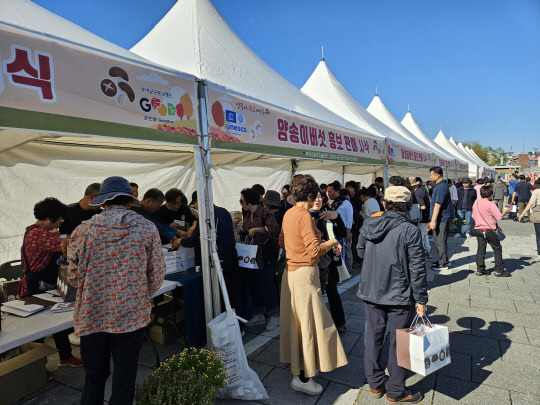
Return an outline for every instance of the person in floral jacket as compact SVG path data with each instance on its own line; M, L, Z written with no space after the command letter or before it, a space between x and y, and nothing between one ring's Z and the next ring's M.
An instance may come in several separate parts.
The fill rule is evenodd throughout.
M143 339L143 329L150 321L150 299L160 287L164 279L166 268L159 234L154 224L129 209L134 200L128 181L121 177L109 177L102 183L99 196L90 204L103 206L103 211L80 225L74 230L68 246L69 276L70 283L78 289L74 313L75 334L80 336L82 356L86 375L81 404L100 404L104 402L105 384L110 373L110 359L112 354L114 366L112 393L108 404L133 403L138 358Z

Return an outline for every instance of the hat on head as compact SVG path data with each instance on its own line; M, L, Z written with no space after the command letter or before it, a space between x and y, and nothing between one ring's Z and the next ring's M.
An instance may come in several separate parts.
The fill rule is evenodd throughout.
M416 186L420 184L420 182L417 177L409 177L407 178L409 182L411 187Z
M384 200L394 202L408 202L411 197L411 193L406 187L400 186L395 186L393 187L388 187L385 191L384 196Z
M91 201L89 205L96 206L101 206L104 202L109 201L120 195L129 196L135 200L129 182L125 178L117 176L112 176L104 180L100 188L98 197Z
M420 177L416 177L415 180L416 182L421 183L422 183L422 179Z
M472 180L470 178L466 178L461 182L463 183L467 183L472 184Z
M267 204L270 205L279 207L281 204L280 195L281 194L276 191L272 190L267 190L263 198L262 197L262 202Z

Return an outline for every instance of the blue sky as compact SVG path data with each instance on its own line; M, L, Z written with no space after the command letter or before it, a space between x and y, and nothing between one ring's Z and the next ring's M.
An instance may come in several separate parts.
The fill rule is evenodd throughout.
M332 2L316 0L211 0L214 5L237 34L268 64L298 88L302 86L319 62L324 44L326 63L343 85L362 106L368 106L378 86L379 96L396 118L401 121L410 103L412 115L429 137L434 138L441 127L448 137L452 135L458 141L477 141L483 144L520 152L524 141L527 152L533 147L540 148L540 0L534 0L407 0L341 0ZM122 47L130 48L151 29L174 4L176 0L71 0L34 0L41 6Z

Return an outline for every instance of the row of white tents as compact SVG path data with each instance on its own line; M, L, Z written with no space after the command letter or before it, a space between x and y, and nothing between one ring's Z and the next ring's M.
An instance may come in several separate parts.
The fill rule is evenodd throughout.
M212 201L229 209L236 209L240 189L259 182L269 189L279 190L296 173L311 173L321 182L356 180L367 186L376 175L400 174L427 177L429 167L438 164L445 167L448 177L479 177L492 173L473 151L446 138L441 130L434 142L422 131L409 112L401 122L395 119L377 95L366 110L344 90L323 60L300 91L260 59L231 29L208 0L180 0L146 36L129 51L113 44L26 0L0 0L0 94L0 176L2 187L0 195L0 262L17 259L25 226L33 223L32 206L43 197L55 196L65 202L78 201L87 185L113 175L121 175L139 184L140 189L178 187L188 192L197 189L207 204ZM212 214L211 203L201 215Z

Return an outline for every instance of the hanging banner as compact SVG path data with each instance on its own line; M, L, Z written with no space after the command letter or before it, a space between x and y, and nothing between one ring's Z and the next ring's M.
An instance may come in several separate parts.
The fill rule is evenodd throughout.
M434 166L439 166L443 168L447 168L450 170L455 170L457 166L456 165L456 160L454 159L448 159L442 158L438 156L434 156Z
M359 163L383 164L387 152L393 161L422 164L412 155L408 155L408 160L403 160L400 145L389 145L385 152L384 139L374 137L350 130L345 129L249 100L221 92L208 86L209 123L212 139L212 147L217 148L303 158Z
M434 154L419 150L415 149L409 148L400 144L396 144L390 141L388 143L389 147L387 152L388 154L388 161L391 162L403 163L409 167L432 167L434 160Z
M456 168L460 171L464 171L468 172L469 168L469 165L466 163L458 162L458 167Z
M197 140L197 122L195 88L194 80L183 78L151 66L147 67L134 61L128 61L73 45L63 44L46 39L41 36L3 28L1 32L0 47L0 127L7 127L155 140L195 144Z

